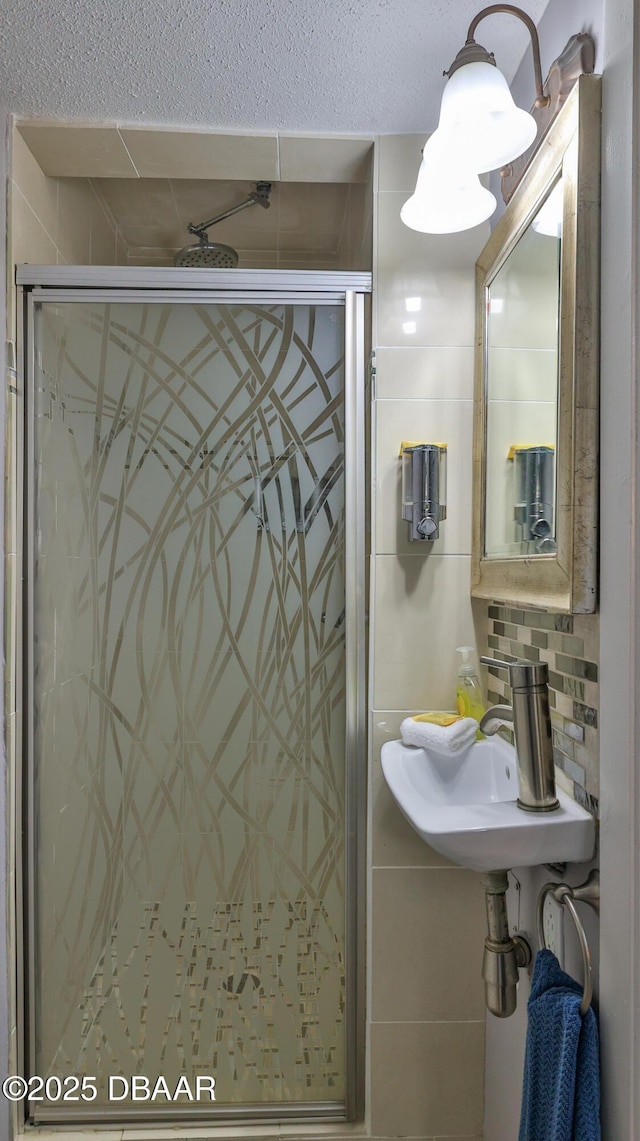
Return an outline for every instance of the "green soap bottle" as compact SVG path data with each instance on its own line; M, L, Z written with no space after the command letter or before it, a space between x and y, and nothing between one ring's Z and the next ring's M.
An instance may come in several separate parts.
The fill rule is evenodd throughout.
M470 655L474 652L473 647L463 646L457 648L456 652L462 654L462 660L458 670L456 689L456 707L459 715L465 717L471 717L480 722L485 710L480 680L470 660ZM482 739L484 735L478 730L476 734L476 739Z

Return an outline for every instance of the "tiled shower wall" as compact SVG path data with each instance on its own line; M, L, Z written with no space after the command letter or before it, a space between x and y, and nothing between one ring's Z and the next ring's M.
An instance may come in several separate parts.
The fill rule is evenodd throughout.
M139 178L131 163L128 177L112 178L105 129L86 127L77 141L76 129L52 124L47 143L47 125L22 127L36 154L51 158L51 150L67 151L67 169L83 170L83 147L92 153L85 160L85 169L91 169L97 177L46 177L18 127L11 132L13 153L8 211L10 219L9 292L13 290L14 263L101 265L173 265L173 251L141 245L148 228L138 226L137 244L133 244L132 221L144 216L140 186L147 185L155 210L153 232L171 233L176 211L169 176L180 179L181 164L171 152L177 133L157 129L146 133L156 149L154 177ZM274 248L260 232L261 249L246 249L240 239L229 242L240 250L240 266L257 268L369 270L371 265L372 223L372 163L365 153L357 172L350 172L359 180L335 185L313 181L313 172L300 164L294 169L300 184L289 188L286 222L277 209L268 216L273 222L269 235ZM221 179L224 148L219 146L221 153L217 169L212 162L202 164L202 184ZM248 226L244 216L233 224L241 236ZM187 194L199 185L193 178L186 181ZM75 165L70 165L69 152L78 151ZM331 195L344 205L339 215ZM363 139L364 151L373 144ZM218 240L229 241L222 233ZM102 170L97 155L102 154ZM185 245L190 240L185 230Z
M389 136L379 139L376 178L374 264L374 437L372 546L371 697L371 829L370 964L371 1132L374 1137L479 1138L482 1133L484 1045L484 997L480 972L484 934L484 898L479 876L448 863L417 838L392 801L380 771L380 747L386 739L398 737L400 720L416 710L454 708L458 645L476 643L470 593L471 507L470 503L474 320L474 262L489 233L485 226L464 234L433 237L409 230L400 222L400 208L414 188L424 136ZM410 543L400 517L400 441L442 441L448 444L448 514L436 543Z
M18 131L14 129L12 144L12 167L9 185L10 251L8 268L12 288L15 263L107 265L120 264L126 261L126 250L118 241L114 226L88 180L83 178L53 178L45 176Z
M554 752L558 784L593 814L598 815L599 779L598 695L598 654L599 632L597 615L566 615L512 607L499 603L488 606L488 653L499 658L513 656L549 663L549 691ZM487 696L488 702L497 703L510 699L510 688L501 670L489 668L490 680Z

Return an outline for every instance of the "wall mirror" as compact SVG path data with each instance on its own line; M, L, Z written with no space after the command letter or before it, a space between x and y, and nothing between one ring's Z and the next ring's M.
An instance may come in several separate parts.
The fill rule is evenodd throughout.
M564 612L593 612L596 607L597 575L599 265L600 76L580 76L542 142L476 264L476 374L474 404L472 595L522 605L533 605Z

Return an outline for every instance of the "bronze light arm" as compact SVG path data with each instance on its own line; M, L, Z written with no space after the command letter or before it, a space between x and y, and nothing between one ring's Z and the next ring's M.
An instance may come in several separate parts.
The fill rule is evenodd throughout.
M475 41L474 36L475 30L482 19L492 14L505 13L517 16L526 26L530 33L532 43L534 74L536 92L535 107L543 107L549 105L549 96L544 96L540 55L539 38L535 24L529 15L521 9L513 5L507 4L495 4L481 10L474 18L469 26L467 37L464 47L460 50L448 71L442 73L449 77L460 67L472 62L486 62L495 66L495 57Z

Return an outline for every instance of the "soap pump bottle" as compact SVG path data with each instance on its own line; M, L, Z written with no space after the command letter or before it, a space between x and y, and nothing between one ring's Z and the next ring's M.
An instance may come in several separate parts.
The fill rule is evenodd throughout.
M456 706L459 716L475 718L479 723L485 711L480 680L470 660L470 656L473 652L473 647L463 646L457 648L456 652L462 654L462 660L458 669L456 689ZM478 739L482 738L483 734L478 730L476 735Z

